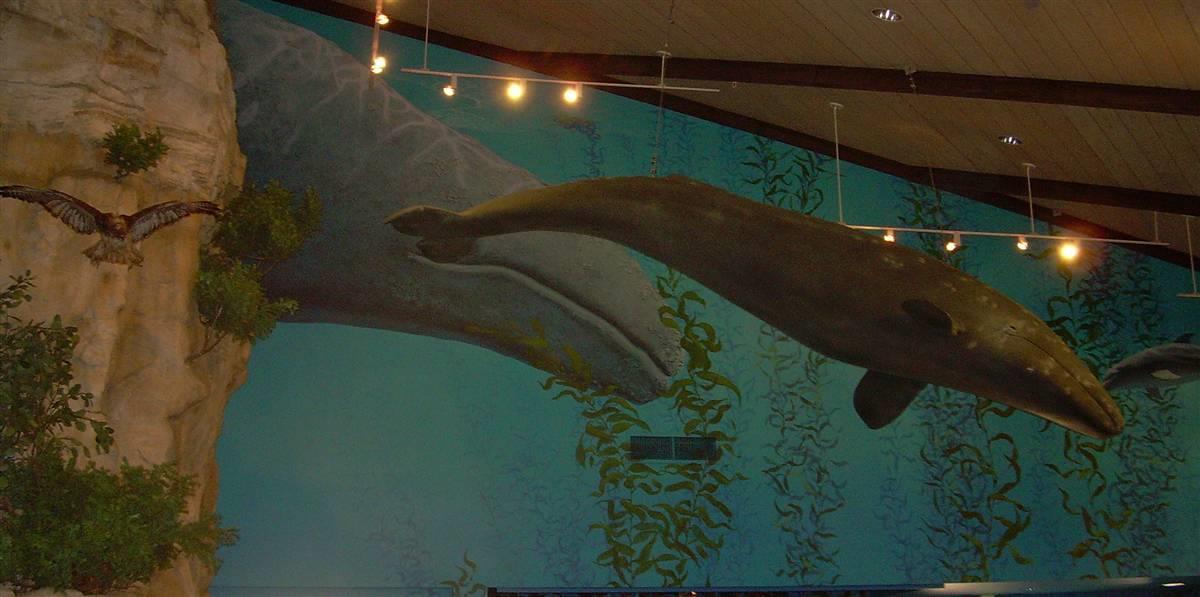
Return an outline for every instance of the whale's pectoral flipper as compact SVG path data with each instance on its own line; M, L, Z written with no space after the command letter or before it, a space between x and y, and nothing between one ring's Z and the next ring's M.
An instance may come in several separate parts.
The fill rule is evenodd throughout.
M905 312L914 319L947 336L954 335L959 332L959 327L952 317L942 308L927 300L915 299L905 300L901 305Z
M389 224L398 231L405 234L424 237L433 236L449 222L460 219L460 215L454 212L426 205L420 205L401 210L388 217L385 222Z
M894 421L909 405L927 384L919 381L898 377L869 369L855 389L853 404L856 412L870 429L879 429Z

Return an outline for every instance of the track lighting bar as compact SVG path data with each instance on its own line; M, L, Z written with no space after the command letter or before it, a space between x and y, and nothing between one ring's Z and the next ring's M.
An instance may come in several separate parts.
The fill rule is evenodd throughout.
M413 74L442 77L446 78L455 77L459 79L476 79L510 81L523 81L527 83L541 83L572 86L630 88L651 89L669 91L711 92L720 92L718 88L689 87L654 84L618 83L594 81L572 81L548 78L531 78L527 77L478 74L433 70L422 68L406 68L400 68L401 72Z
M851 229L890 232L894 233L899 232L925 233L964 237L972 236L983 237L995 237L1021 239L1034 239L1115 244L1161 246L1169 246L1169 243L1157 241L1115 239L1109 238L1034 234L1030 233L1017 233L917 228L910 228L893 226L847 225Z

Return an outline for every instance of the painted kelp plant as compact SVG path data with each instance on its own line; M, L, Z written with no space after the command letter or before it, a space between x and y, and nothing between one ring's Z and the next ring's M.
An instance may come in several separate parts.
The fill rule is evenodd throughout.
M922 481L922 496L929 501L933 513L916 526L937 557L919 563L906 556L896 560L900 570L909 580L952 579L963 581L984 581L993 578L996 562L1009 559L1022 566L1033 562L1015 547L1017 538L1031 525L1032 513L1015 495L1022 478L1020 452L1011 434L997 429L997 421L1011 416L1017 409L944 387L930 386L914 401L916 440L920 445L917 459ZM885 442L885 456L890 470L884 481L883 518L892 519L889 530L904 549L915 548L911 527L898 522L915 523L907 512L908 503L917 499L899 492L900 467L912 458L899 452L912 449L896 440ZM936 189L911 183L901 198L906 209L900 220L906 226L940 229L958 229L957 206ZM919 234L916 247L928 255L963 270L970 271L969 246L947 253L942 236Z
M784 561L776 566L775 575L805 583L837 583L836 538L828 518L847 505L839 472L847 463L834 457L842 430L834 426L823 389L826 383L829 359L805 347L765 322L758 327L757 344L758 367L766 382L765 392L757 398L769 405L766 421L772 435L763 472L775 496L776 525L781 530ZM811 216L824 202L824 191L817 184L827 178L826 161L810 151L794 150L776 151L776 144L759 136L744 147L743 168L749 173L742 181L747 187L756 189L760 202Z
M1099 441L1064 432L1060 452L1043 465L1057 475L1062 511L1075 522L1079 538L1067 551L1085 578L1172 573L1168 531L1168 511L1185 451L1176 432L1181 406L1176 402L1177 388L1140 388L1116 392L1126 420L1126 430L1116 438ZM1129 353L1161 343L1173 335L1159 328L1163 315L1162 294L1146 257L1111 247L1101 247L1086 263L1074 267L1060 263L1055 267L1060 287L1045 300L1047 322L1094 370L1102 373ZM1049 251L1034 256L1047 262Z

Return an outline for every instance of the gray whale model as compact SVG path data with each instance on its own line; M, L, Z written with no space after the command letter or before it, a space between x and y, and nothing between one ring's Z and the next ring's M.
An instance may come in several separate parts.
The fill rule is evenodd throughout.
M1110 390L1138 387L1157 387L1162 388L1180 385L1200 379L1200 345L1191 344L1192 334L1185 334L1172 342L1150 348L1130 356L1110 368L1103 378L1103 385Z
M633 177L592 180L522 191L455 213L432 207L413 207L397 212L388 221L401 233L423 237L422 246L430 257L450 262L471 250L468 239L532 230L565 231L604 238L629 246L682 271L793 338L830 357L868 369L854 395L855 408L871 428L881 427L897 417L927 383L940 385L1002 402L1093 437L1109 437L1121 431L1124 422L1118 407L1091 372L1047 325L1020 305L976 279L921 253L833 223L756 203L690 179Z
M248 180L279 179L288 189L315 188L325 204L323 227L295 258L272 271L265 281L271 293L298 298L302 309L293 320L336 323L401 331L470 342L525 361L527 348L505 333L517 328L527 334L537 319L552 346L569 345L588 360L599 383L619 384L635 400L653 399L682 361L677 333L664 327L656 314L662 300L626 249L605 241L560 233L531 233L480 243L473 255L454 264L439 264L420 256L413 242L405 242L379 223L396 208L396 195L459 210L509 192L542 186L532 175L419 110L380 80L372 82L367 67L329 41L267 13L228 0L218 3L220 32L228 52L236 92L239 144L247 156Z

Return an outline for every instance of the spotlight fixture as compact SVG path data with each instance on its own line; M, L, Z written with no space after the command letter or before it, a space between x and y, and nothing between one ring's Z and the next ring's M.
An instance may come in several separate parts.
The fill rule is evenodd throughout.
M1024 142L1021 139L1013 135L1003 135L998 138L1000 142L1007 145L1016 146L1020 145Z
M1063 242L1059 247L1059 255L1062 260L1066 262L1073 262L1080 255L1080 247L1076 242L1069 240Z
M376 56L370 68L371 72L375 74L379 74L383 72L387 65L387 61L385 57L381 56Z
M1029 249L1029 245L1028 240L1023 236L1018 236L1018 239L1016 243L1016 246L1018 250L1023 252Z
M449 82L445 85L442 89L443 94L448 97L452 97L456 94L457 82L457 75L452 75Z
M1162 583L1161 586L1170 588L1179 587L1185 586L1185 583L1181 582L1169 582L1165 583Z
M896 238L894 230L888 229L884 232L883 238L884 241L889 242L895 242Z
M961 245L961 235L956 232L950 241L946 242L945 247L946 252L952 252L958 249Z
M519 80L514 80L509 83L506 89L506 94L509 99L515 101L520 99L523 97L525 90L524 82Z
M579 83L575 83L575 84L565 89L563 93L563 98L566 103L571 104L575 104L581 96L582 85Z
M383 26L389 24L390 20L386 14L380 13L376 17L375 22L379 25Z
M897 12L887 8L876 8L871 11L873 16L878 19L885 22L899 22L903 17Z

